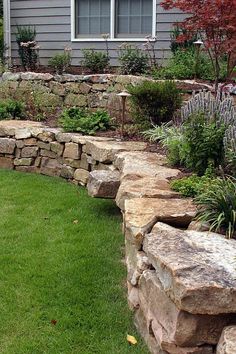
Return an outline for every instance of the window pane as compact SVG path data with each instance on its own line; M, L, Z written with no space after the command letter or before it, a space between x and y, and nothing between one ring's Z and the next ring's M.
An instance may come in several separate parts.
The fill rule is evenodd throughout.
M147 35L152 33L152 22L153 0L116 0L116 13L115 17L116 21L116 37L135 37L135 35L139 37L144 37Z
M77 36L86 37L91 37L95 34L98 38L102 33L110 33L110 0L77 0L77 4L76 25Z

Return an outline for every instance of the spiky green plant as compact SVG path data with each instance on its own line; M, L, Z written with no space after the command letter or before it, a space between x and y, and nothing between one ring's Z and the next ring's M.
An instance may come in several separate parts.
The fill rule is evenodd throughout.
M213 182L208 188L205 192L196 197L195 201L198 207L197 220L204 223L209 223L211 231L216 231L216 232L224 230L226 232L226 236L229 238L236 236L236 179L233 177L227 177L225 178L216 178Z

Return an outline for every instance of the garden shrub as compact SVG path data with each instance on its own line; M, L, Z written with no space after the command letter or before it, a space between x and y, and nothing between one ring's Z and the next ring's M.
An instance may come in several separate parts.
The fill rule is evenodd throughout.
M82 51L84 58L81 63L84 67L88 69L93 73L102 73L107 69L109 65L110 59L108 55L102 51L96 51L93 49L82 49Z
M145 81L135 86L128 86L128 90L131 95L130 99L132 107L132 112L134 119L147 125L154 124L159 125L164 122L171 121L177 109L180 108L182 99L180 92L177 87L175 83L170 81L162 82L155 82Z
M49 66L51 66L57 74L61 75L62 74L70 67L71 63L71 51L69 48L65 48L64 52L59 54L54 55L48 62Z
M23 102L10 99L3 101L0 102L0 120L7 119L17 119L24 118L25 114L25 106Z
M36 30L35 26L17 26L16 41L18 45L18 51L22 66L23 66L25 70L30 70L32 71L36 69L38 62L38 48L39 48L36 41L35 42L36 36Z
M120 65L120 70L122 74L134 75L137 74L142 74L146 72L148 68L149 64L149 59L146 53L145 53L140 49L134 46L126 44L123 44L120 48L118 54L118 58Z
M85 134L93 135L97 131L107 130L111 124L111 118L107 112L103 110L98 110L94 112L81 108L77 107L71 107L73 108L65 109L62 113L59 122L65 131L70 131L79 132Z
M236 236L236 179L232 177L228 177L224 178L218 178L213 181L204 192L195 198L195 201L198 207L197 220L203 223L210 223L210 230L218 232L222 232L225 231L227 236L230 237Z

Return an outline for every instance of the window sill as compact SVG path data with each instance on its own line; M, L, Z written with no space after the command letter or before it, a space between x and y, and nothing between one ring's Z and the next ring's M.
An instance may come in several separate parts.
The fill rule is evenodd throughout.
M87 37L89 38L71 38L71 42L107 42L105 41L110 42L145 42L148 40L145 38L115 38L113 39L109 38L106 40L102 38L91 38ZM157 41L154 39L149 39L150 42Z

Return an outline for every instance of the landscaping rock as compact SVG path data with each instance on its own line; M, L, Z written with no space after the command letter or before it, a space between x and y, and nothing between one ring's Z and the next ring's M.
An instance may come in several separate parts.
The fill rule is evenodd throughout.
M86 152L91 155L96 160L100 162L107 163L111 162L114 160L115 156L118 152L125 151L138 151L143 150L146 148L147 144L142 142L126 142L106 141L87 141L86 144Z
M21 73L21 80L27 80L25 81L32 80L36 80L49 81L53 79L53 75L52 75L48 73L42 73L28 72L25 72Z
M75 180L80 182L81 184L86 185L88 181L89 176L89 172L85 170L81 169L77 169L74 174L74 178Z
M31 133L30 128L18 128L20 129L16 129L15 134L15 138L18 139L26 139L31 137Z
M22 158L35 157L37 156L39 148L34 146L30 146L28 147L24 147L22 150L21 154Z
M62 166L61 165L57 160L48 158L47 157L43 157L41 161L41 166L40 173L45 175L52 176L60 176Z
M170 345L174 344L181 347L190 347L199 346L205 344L209 344L213 345L217 344L223 329L228 324L236 321L236 315L229 316L227 315L218 315L214 316L204 315L194 315L178 309L171 299L168 296L164 290L154 270L144 270L140 278L139 285L139 294L140 306L147 315L150 322L155 319L159 324L159 330L156 334L157 338L160 344L161 338L165 338L165 342Z
M87 106L87 98L86 96L81 94L77 94L69 93L65 98L65 105L72 106L84 107Z
M141 247L144 235L146 232L150 232L153 226L159 221L165 222L180 227L187 227L195 215L196 211L196 208L190 199L165 199L145 198L137 199L125 200L124 216L125 236L139 248Z
M16 171L18 171L26 173L40 173L40 169L35 166L17 166L15 167Z
M63 165L61 171L60 176L67 179L72 179L74 175L74 170L73 168L69 166Z
M120 175L118 171L105 171L99 170L101 171L96 171L90 172L87 186L88 194L93 197L100 198L106 198L115 199L120 183Z
M23 144L26 146L33 146L37 145L37 139L35 138L28 138L24 140Z
M124 210L125 200L129 199L140 198L154 198L165 199L176 198L180 195L178 193L171 190L168 180L161 180L156 177L147 177L141 178L133 176L129 178L123 178L116 197L116 203L118 207L122 210Z
M166 158L162 155L154 153L144 152L122 152L117 155L115 160L114 165L120 170L122 179L129 175L134 176L145 177L155 177L164 180L169 178L178 176L180 173L180 171L176 169L165 167L166 162Z
M59 143L60 142L52 142L51 141L50 146L51 151L52 151L58 155L56 156L62 156L64 148L64 145Z
M236 326L227 326L223 331L216 350L216 354L235 354L236 352Z
M75 159L75 160L80 158L81 154L81 150L80 152L78 144L74 143L66 143L65 146L65 148L63 156L65 158Z
M165 291L179 309L184 310L193 314L204 314L215 315L236 312L236 269L235 265L236 255L236 244L234 240L227 240L221 235L208 232L185 231L177 229L162 223L157 223L150 234L146 235L144 239L143 248L156 271L156 273Z
M14 159L14 165L17 166L30 166L32 163L33 159L31 158L18 158Z
M56 135L56 140L60 143L66 143L71 142L72 136L72 134L70 133L66 133L58 132Z
M13 159L13 158L4 157L0 157L0 168L7 169L12 169L14 168Z
M9 138L0 138L0 153L5 154L13 154L15 149L16 143L17 142L13 139Z
M18 81L20 79L20 75L19 73L5 72L2 75L2 80L5 81Z

